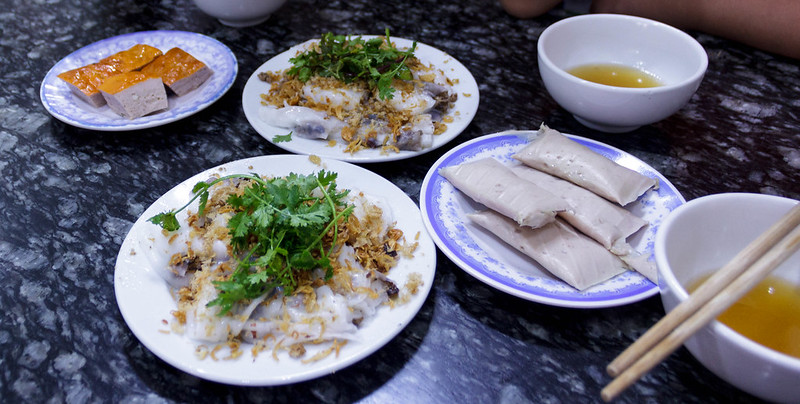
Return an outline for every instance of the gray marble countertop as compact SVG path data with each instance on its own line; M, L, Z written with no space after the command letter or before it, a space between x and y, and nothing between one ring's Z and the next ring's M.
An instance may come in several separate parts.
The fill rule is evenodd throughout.
M581 310L552 307L516 298L479 282L439 254L434 288L418 315L397 337L369 357L332 375L288 386L253 388L235 387L202 380L179 371L152 354L134 337L118 310L114 294L114 265L121 243L133 223L152 202L175 185L202 170L242 158L283 152L253 131L242 112L241 95L245 81L260 64L289 47L325 32L376 34L388 27L394 36L417 39L452 54L469 68L480 85L481 103L474 121L451 145L490 133L511 129L535 129L543 122L558 130L602 141L639 157L665 175L687 199L728 191L766 193L800 199L800 63L718 38L692 32L709 53L709 69L700 89L685 108L667 119L624 135L607 135L583 127L549 97L539 77L536 65L536 40L544 28L568 14L561 9L531 21L511 18L493 1L328 1L290 0L265 23L249 28L230 28L199 12L190 0L132 1L6 0L0 15L0 224L0 272L4 281L0 294L0 402L116 402L424 402L521 403L598 402L600 389L610 381L604 366L664 314L658 297L612 309ZM235 53L240 70L232 89L213 105L190 118L155 128L129 132L98 132L69 126L48 115L39 98L40 81L56 62L82 46L127 32L170 29L198 32L221 41ZM618 402L751 402L756 400L706 371L684 348L679 350L621 396ZM364 165L389 179L418 202L420 183L431 165L449 146L401 162Z

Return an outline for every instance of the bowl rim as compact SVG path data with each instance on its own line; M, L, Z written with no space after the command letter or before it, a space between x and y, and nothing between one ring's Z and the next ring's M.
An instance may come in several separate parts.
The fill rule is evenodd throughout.
M600 89L614 92L629 93L633 94L644 93L652 94L672 91L694 83L699 83L706 73L708 66L708 55L703 46L694 38L685 32L666 23L642 17L620 14L599 13L595 14L585 14L564 18L550 25L542 31L537 40L537 58L546 65L549 69L562 78L577 84L587 85L591 88ZM675 35L682 39L693 49L695 54L700 58L700 66L688 77L676 83L661 86L640 88L632 87L623 87L601 84L576 77L557 66L550 58L544 48L544 44L554 31L565 25L579 23L584 20L603 20L622 21L628 23L642 23L662 29Z
M658 269L659 283L663 281L676 296L680 302L685 301L689 295L685 288L679 283L666 259L666 237L676 221L683 213L701 205L716 204L721 200L739 200L748 199L783 200L789 202L800 203L795 200L780 196L755 193L735 192L726 192L728 193L712 194L693 199L673 210L662 222L656 235L654 243L654 255ZM776 365L800 371L800 359L764 346L740 334L731 328L717 320L713 320L705 327L711 327L714 333L743 349Z

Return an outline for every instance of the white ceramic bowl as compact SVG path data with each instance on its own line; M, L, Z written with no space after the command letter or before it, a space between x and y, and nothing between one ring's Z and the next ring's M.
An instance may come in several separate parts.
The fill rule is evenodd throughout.
M697 198L677 208L662 222L656 235L654 252L659 271L659 283L663 305L667 312L689 297L686 288L705 275L719 269L748 244L791 209L798 201L770 195L739 193L726 193ZM779 402L800 402L800 359L774 351L741 335L719 322L713 321L686 341L684 345L704 366L729 383L751 394L767 400ZM771 274L800 287L800 253L796 253Z
M668 117L685 105L698 88L706 71L708 59L704 48L689 35L669 25L640 17L612 14L587 14L564 19L546 28L539 38L537 47L539 72L547 90L559 105L571 113L581 123L591 128L610 133L626 132ZM654 76L664 85L648 88L629 88L604 85L581 79L566 71L585 64L620 64L639 69Z
M229 26L238 27L242 27L256 25L267 20L273 12L280 8L287 0L194 0L195 4L204 12L209 15L215 17L222 23Z

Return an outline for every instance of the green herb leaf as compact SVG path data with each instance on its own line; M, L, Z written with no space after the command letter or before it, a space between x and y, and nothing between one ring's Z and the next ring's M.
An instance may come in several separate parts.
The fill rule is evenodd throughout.
M272 140L274 144L275 143L288 142L292 140L292 132L287 133L289 134L283 135L278 135L274 136Z
M410 68L406 62L413 57L417 43L413 42L412 47L404 51L400 51L392 45L388 28L386 28L384 37L373 38L366 41L359 37L350 37L328 33L322 35L316 49L311 49L290 59L292 67L287 70L287 75L296 77L300 81L305 82L315 75L334 78L343 82L348 83L358 80L365 80L370 88L377 88L381 99L391 99L395 90L392 85L394 79L409 80L413 77Z
M164 229L168 231L173 231L178 230L180 226L178 221L176 217L176 213L172 211L168 212L160 213L148 219L152 224L160 225Z
M280 287L285 294L292 294L297 285L296 271L325 268L327 277L331 276L330 246L323 246L323 237L333 228L334 240L338 236L336 223L348 217L355 208L346 201L349 190L337 191L336 184L337 173L322 171L308 176L291 173L287 177L265 180L254 174L244 175L238 174L222 177L209 182L198 182L193 189L194 197L185 205L179 209L156 215L149 219L153 223L171 231L177 230L179 225L175 215L199 198L202 212L209 197L209 188L221 181L231 178L243 178L252 181L242 193L229 195L226 201L235 211L227 224L234 256L239 257L236 267L228 278L214 283L218 291L218 297L210 302L208 306L220 306L220 315L227 313L238 303L259 297L273 288Z

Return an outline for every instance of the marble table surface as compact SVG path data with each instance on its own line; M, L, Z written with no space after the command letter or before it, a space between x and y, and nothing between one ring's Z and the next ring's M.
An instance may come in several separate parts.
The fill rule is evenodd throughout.
M688 200L717 192L756 192L800 199L800 63L706 34L692 33L707 50L710 68L699 90L686 107L667 119L626 134L606 135L581 126L547 94L536 68L536 42L544 27L570 14L561 8L537 19L516 20L491 1L328 1L290 0L266 22L253 27L231 28L200 12L190 0L46 1L6 0L0 15L0 220L0 275L0 401L61 403L112 402L387 402L422 403L445 402L518 403L599 402L599 390L610 381L604 366L664 314L658 296L617 308L584 310L553 307L523 300L495 290L465 273L440 253L433 289L417 316L398 336L369 357L331 375L292 385L273 387L235 387L203 380L179 371L152 354L135 338L121 316L114 295L114 266L121 243L134 221L162 194L193 174L232 160L283 152L254 132L242 112L241 95L247 77L266 60L293 45L327 32L379 35L387 26L395 36L415 39L451 53L471 71L479 84L481 100L474 122L449 145L406 161L363 165L392 181L417 202L423 177L434 162L452 146L485 134L511 129L536 129L543 121L552 128L604 142L637 156L664 174ZM230 91L208 108L188 118L156 128L125 132L101 132L71 127L47 114L38 95L40 83L51 66L78 48L114 35L145 30L190 30L219 40L235 53L240 71ZM751 402L757 400L709 373L683 347L621 396L618 402Z

